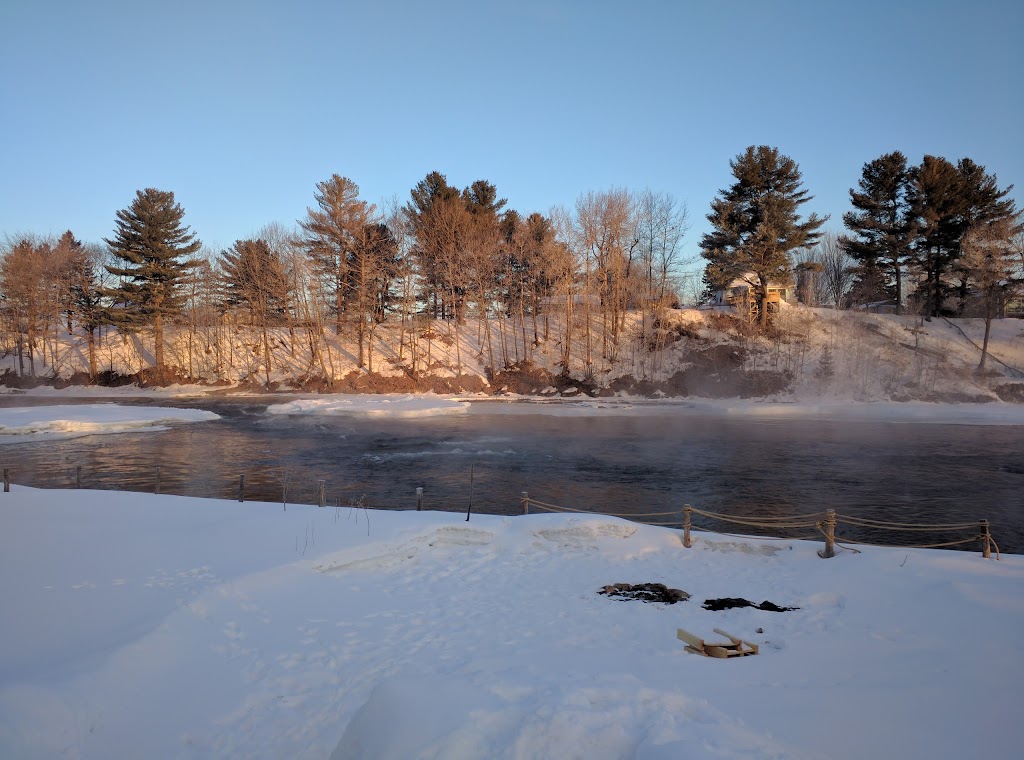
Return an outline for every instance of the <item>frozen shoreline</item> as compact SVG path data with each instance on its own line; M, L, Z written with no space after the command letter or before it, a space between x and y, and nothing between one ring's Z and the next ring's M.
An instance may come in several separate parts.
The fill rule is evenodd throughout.
M611 415L634 416L655 416L667 413L680 414L743 416L761 420L810 419L853 421L984 425L1024 425L1024 405L1001 402L966 404L879 401L859 402L832 400L792 401L694 398L690 397L655 399L620 396L610 398L415 394L247 394L215 395L183 392L184 385L165 390L117 389L71 388L62 390L38 389L21 394L1 394L0 399L13 408L18 398L45 398L57 405L63 400L70 401L85 399L112 401L161 398L215 403L252 402L268 403L268 414L337 415L406 418L458 414L542 414L559 416Z

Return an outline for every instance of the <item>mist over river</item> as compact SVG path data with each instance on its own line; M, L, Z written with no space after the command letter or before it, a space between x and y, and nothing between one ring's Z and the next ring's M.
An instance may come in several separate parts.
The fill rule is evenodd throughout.
M972 522L987 518L1003 552L1024 552L1024 431L1022 427L786 418L756 418L696 411L683 404L646 405L638 416L595 409L577 416L554 416L537 407L473 403L468 414L406 419L266 414L266 406L281 398L238 397L221 399L115 399L119 403L204 408L222 415L218 421L175 425L164 431L85 436L66 440L8 444L0 452L16 483L49 488L74 486L76 467L81 466L83 488L153 491L158 466L162 493L237 499L239 474L245 474L245 500L280 502L286 486L289 502L316 503L318 480L325 479L328 504L415 509L417 487L424 488L424 509L467 510L471 495L473 512L518 514L522 490L538 500L577 509L620 514L677 511L685 504L730 515L782 516L831 509L853 516L909 523ZM840 536L881 543L935 543L949 538L941 535L866 533L842 526ZM2 406L55 403L53 399L4 397ZM97 403L93 399L62 399L60 403ZM697 526L737 529L695 520Z

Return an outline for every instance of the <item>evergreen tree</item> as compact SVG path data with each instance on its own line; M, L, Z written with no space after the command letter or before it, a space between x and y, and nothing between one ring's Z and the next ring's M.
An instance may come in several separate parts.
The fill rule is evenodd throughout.
M854 236L842 238L843 249L857 262L855 274L859 291L869 290L876 282L882 285L884 295L896 301L898 311L902 308L903 296L902 280L915 233L914 219L910 204L911 175L904 155L896 150L864 165L858 190L850 189L851 202L856 211L843 214L844 224Z
M827 219L811 214L806 221L800 221L797 210L811 198L801 187L801 174L797 164L774 148L766 146L751 146L729 163L736 182L713 201L707 218L715 228L701 239L702 256L708 261L704 281L717 288L726 287L732 279L753 273L751 284L756 297L760 325L767 324L767 295L769 282L788 279L791 267L789 251L814 244L820 236L819 229Z
M463 257L465 239L469 220L466 205L458 189L448 184L445 175L432 171L410 191L411 199L404 209L415 239L413 250L426 291L423 296L434 318L453 318L459 315L458 305L465 292Z
M236 241L232 248L222 252L220 280L222 302L227 307L244 306L248 311L253 324L261 324L285 313L287 301L287 276L283 263L263 239Z
M357 242L365 227L371 220L375 210L374 206L360 199L358 185L348 178L335 174L329 179L317 184L315 196L317 208L307 208L307 218L298 222L306 234L301 241L317 273L328 283L329 291L333 293L336 324L336 333L341 334L343 315L346 309L348 292L350 288L352 258Z
M995 174L986 174L985 167L977 164L968 158L963 158L956 165L962 181L961 189L964 207L960 249L963 245L963 237L968 231L986 227L997 230L1003 226L1013 227L1016 221L1016 208L1013 200L1006 197L1013 188L1013 184L1000 191ZM959 258L953 264L954 275L958 280L959 301L958 312L961 313L968 299L968 292L971 276L969 269L959 266Z
M268 386L272 367L268 328L285 314L287 306L287 274L283 264L263 239L237 241L230 250L222 252L220 280L222 304L227 307L244 306L249 312L251 324L260 329L264 358L264 366Z
M153 328L155 365L158 372L163 370L163 328L165 319L180 313L184 300L179 287L189 269L195 266L195 262L185 257L199 250L201 243L182 221L184 210L175 201L173 192L147 188L136 192L136 196L129 208L118 211L114 238L104 240L113 256L123 262L123 266L106 266L110 273L121 278L119 286L104 291L120 309L110 311L113 321L121 327L130 330L145 326Z
M941 313L948 288L947 276L952 262L958 257L960 240L965 230L964 220L967 210L962 176L955 166L944 158L926 155L921 164L912 171L911 202L919 234L914 245L914 263L925 279L919 287L924 293L923 309L926 321Z
M400 267L398 242L387 224L380 222L372 222L364 225L356 240L350 266L350 285L356 322L359 351L358 367L368 366L368 370L373 372L373 341L376 328L384 319L392 301L392 285Z

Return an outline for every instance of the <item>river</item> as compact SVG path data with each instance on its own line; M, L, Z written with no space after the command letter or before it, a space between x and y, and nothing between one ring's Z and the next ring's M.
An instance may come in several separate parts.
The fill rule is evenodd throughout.
M316 503L318 479L326 481L327 500L331 505L415 508L417 487L424 488L424 508L466 510L497 514L519 514L521 491L542 502L598 512L630 514L679 510L683 504L730 515L790 515L832 509L851 516L908 523L940 523L988 520L1003 552L1024 552L1024 438L1022 427L744 418L731 415L697 414L680 406L665 405L659 414L556 416L524 410L511 414L488 403L474 403L469 414L400 420L266 415L266 405L279 399L235 398L220 400L115 399L119 402L207 408L223 416L218 421L175 425L166 431L87 436L60 441L6 445L0 452L16 483L44 487L73 487L79 465L84 488L152 491L158 465L162 493L235 499L240 474L244 474L246 500L281 501ZM934 543L958 536L864 532L842 525L838 535L881 543ZM3 406L54 401L6 397ZM698 519L696 524L726 529Z

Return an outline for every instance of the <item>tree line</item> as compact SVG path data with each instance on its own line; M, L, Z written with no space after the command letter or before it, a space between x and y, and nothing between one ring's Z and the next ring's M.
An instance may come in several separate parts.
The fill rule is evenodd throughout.
M273 369L274 329L288 329L292 354L300 341L310 357L309 375L335 377L336 350L326 338L331 331L358 346L358 366L374 372L374 338L379 325L389 322L399 326L399 361L407 362L411 375L431 368L430 341L439 340L455 347L461 375L460 333L471 319L486 353L485 364L492 373L530 360L536 347L557 332L566 373L575 347L585 345L582 370L592 367L596 353L613 360L622 342L627 312L641 312L641 329L651 333L664 309L678 305L676 281L687 223L687 208L668 194L615 189L581 195L574 209L525 214L509 208L493 184L481 179L462 189L450 185L443 173L431 172L413 188L405 205L393 200L384 210L360 197L358 184L337 174L316 185L311 206L292 230L273 224L221 251L209 252L184 221L184 211L171 192L150 188L139 190L129 206L117 212L113 235L100 245L82 245L69 231L57 242L27 238L9 241L0 260L0 312L7 349L16 353L19 374L36 374L36 358L54 354L62 331L87 333L90 377L97 377L96 340L99 328L114 327L121 336L151 335L154 371L164 373L164 329L169 323L188 330L190 365L192 337L241 325L257 331L267 383ZM183 376L192 376L191 367L176 367ZM436 332L435 323L447 326L443 335Z
M912 167L898 150L864 164L858 186L849 190L852 210L842 215L846 234L836 235L821 231L826 218L800 216L799 207L810 200L797 163L768 146L752 146L730 163L735 183L715 197L708 219L714 229L702 237L700 247L707 262L704 278L709 290L721 290L738 278L750 285L757 301L757 313L763 325L769 315L765 304L770 283L787 283L793 276L804 301L814 303L826 298L839 307L889 300L898 314L908 306L928 319L941 315L965 315L973 296L986 320L986 333L998 306L1019 290L1024 260L1021 216L1009 194L1013 185L1000 189L996 176L967 157L954 164L945 158L926 155L920 165ZM914 292L908 300L908 284Z
M597 358L614 361L627 344L656 349L665 338L663 315L680 301L683 241L688 225L686 205L666 193L613 189L581 193L574 207L524 214L510 208L492 183L482 179L460 189L433 171L413 187L405 204L393 199L383 209L361 197L357 183L337 174L315 185L312 205L292 229L273 224L221 251L208 251L184 221L184 210L170 191L145 188L116 216L113 234L100 245L80 243L69 230L57 241L28 238L7 240L0 261L0 316L7 351L15 353L18 374L37 374L36 360L51 364L62 331L85 335L90 378L97 377L96 339L111 327L121 336L149 336L156 373L164 373L164 328L171 323L188 334L188 365L174 370L192 378L192 340L242 325L258 334L262 369L269 384L278 330L287 329L291 354L301 342L308 351L310 376L335 377L336 350L327 338L330 331L357 345L358 366L374 372L376 331L386 322L398 328L398 358L412 375L431 369L431 345L439 340L455 347L457 372L461 373L460 332L475 329L484 365L492 372L530 361L537 345L554 338L564 372L592 373ZM890 298L899 310L908 304L928 316L962 312L970 297L983 297L989 317L1021 279L1021 217L994 175L967 158L955 164L929 155L915 168L897 151L866 164L843 220L847 234L824 231L825 218L800 213L810 199L797 163L770 146L751 146L729 163L735 182L717 195L707 216L712 228L698 243L704 260L704 296L740 278L753 288L759 323L768 324L768 285L795 280L802 302L847 306ZM220 354L220 340L203 344Z

